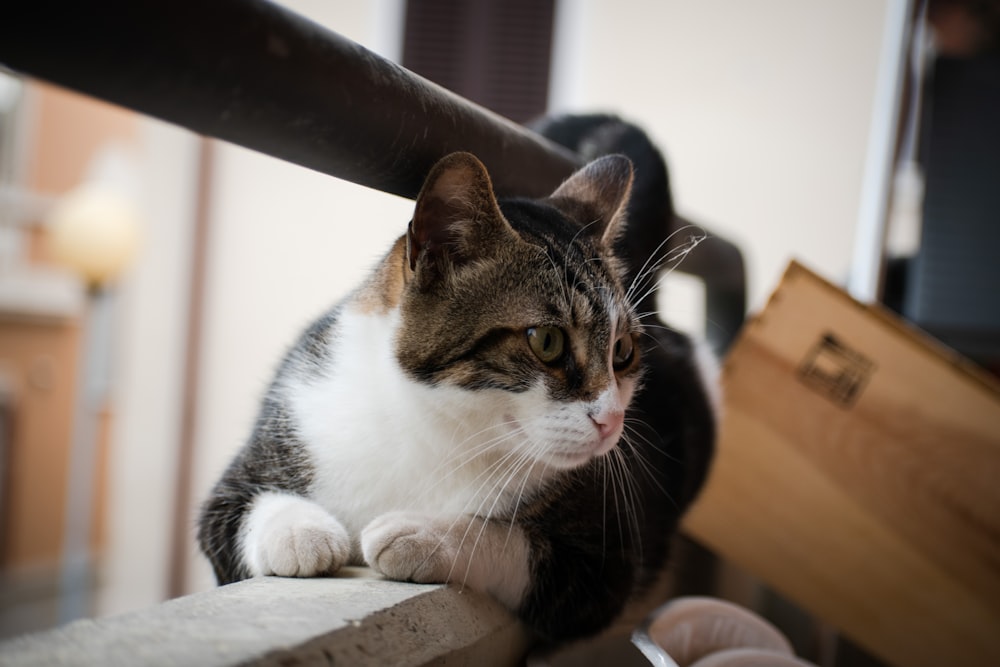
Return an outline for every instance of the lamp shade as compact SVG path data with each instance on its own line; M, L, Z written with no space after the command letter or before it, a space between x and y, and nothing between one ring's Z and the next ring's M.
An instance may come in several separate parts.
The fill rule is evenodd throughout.
M56 260L79 273L90 286L101 286L115 279L129 264L138 249L138 214L128 199L111 190L92 185L84 185L68 193L54 206L50 216L50 246Z

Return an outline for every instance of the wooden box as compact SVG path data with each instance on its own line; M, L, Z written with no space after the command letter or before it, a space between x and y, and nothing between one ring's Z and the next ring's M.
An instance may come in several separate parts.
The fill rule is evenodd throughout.
M862 305L794 262L764 310L748 323L724 364L725 409L717 458L705 491L686 519L687 532L719 554L756 575L890 664L903 666L1000 665L1000 385L988 375L881 308Z

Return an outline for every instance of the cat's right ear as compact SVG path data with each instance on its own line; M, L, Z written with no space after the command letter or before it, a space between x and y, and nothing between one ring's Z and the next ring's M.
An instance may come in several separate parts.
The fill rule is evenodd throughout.
M583 203L595 217L589 221L588 230L610 245L622 234L625 226L625 213L629 201L634 175L632 163L625 155L613 154L595 159L571 175L550 197L555 198L567 198Z
M410 270L416 271L421 262L430 271L458 266L475 258L480 254L491 232L506 225L493 192L491 181L483 164L473 154L460 152L445 156L432 168L417 198L414 215L407 232L407 253Z

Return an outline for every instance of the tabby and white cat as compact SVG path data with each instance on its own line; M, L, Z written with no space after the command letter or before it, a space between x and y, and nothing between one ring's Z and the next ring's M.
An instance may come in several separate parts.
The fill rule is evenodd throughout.
M643 325L654 317L635 308L647 302L645 274L626 248L617 258L614 246L625 230L633 179L632 163L621 155L600 157L586 165L544 200L496 199L486 169L473 155L457 152L436 163L420 192L409 228L358 289L307 329L287 355L267 392L253 434L214 488L201 513L199 540L221 584L259 575L324 576L347 564L367 564L389 578L422 582L455 582L493 595L546 640L558 641L599 632L662 570L678 517L700 487L711 453L715 425L703 373L689 339L667 328Z

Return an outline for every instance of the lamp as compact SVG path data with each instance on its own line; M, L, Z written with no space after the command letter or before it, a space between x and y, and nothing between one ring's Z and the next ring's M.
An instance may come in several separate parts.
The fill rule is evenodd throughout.
M96 185L84 185L68 193L56 203L50 213L50 249L56 260L75 271L87 285L87 311L84 318L68 476L60 583L59 622L64 623L89 614L90 545L94 486L100 412L106 400L110 383L114 295L111 286L131 262L138 248L139 217L131 202L116 191Z
M56 260L78 273L91 289L103 287L118 277L134 258L138 245L138 215L130 201L113 190L94 185L84 185L68 193L55 204L50 215L50 247Z

